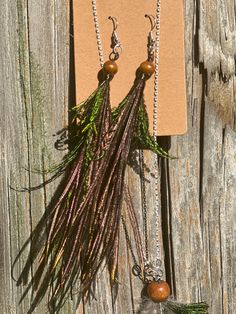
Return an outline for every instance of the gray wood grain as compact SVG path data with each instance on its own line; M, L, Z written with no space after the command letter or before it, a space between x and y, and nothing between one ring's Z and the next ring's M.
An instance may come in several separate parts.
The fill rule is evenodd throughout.
M171 153L179 159L161 162L161 178L163 239L165 254L166 275L175 297L181 302L205 300L210 304L209 314L235 314L236 303L235 279L236 271L236 212L236 198L235 194L236 178L235 67L236 39L235 0L185 1L186 66L188 111L188 134L171 138ZM18 192L19 188L36 186L46 179L42 176L33 172L34 169L44 169L62 158L64 153L54 149L55 133L66 125L69 100L70 16L69 3L65 1L10 1L0 1L0 74L0 102L1 106L0 125L1 164L0 169L0 280L2 286L0 292L0 307L3 314L25 314L31 300L28 295L19 306L19 301L24 289L16 286L11 277L11 266L18 252L41 216L58 182L50 184L47 189L42 189L32 192ZM139 313L142 285L131 273L133 262L125 240L123 230L121 230L119 292L115 303L110 296L111 287L106 271L99 274L97 282L96 299L89 304L81 304L76 313L94 314L115 313L121 314ZM127 183L131 192L140 224L142 223L139 176L131 169L127 169ZM61 313L69 314L76 312L76 300L67 302ZM147 174L148 179L152 179L153 163L152 153L147 152L144 157L150 170ZM148 217L150 228L150 247L154 247L153 213L151 210ZM153 182L147 186L149 208L153 208ZM14 270L17 276L27 255L27 251ZM37 309L35 313L47 313L46 300Z
M174 274L174 289L178 299L196 301L202 298L210 303L210 313L235 313L235 282L232 275L235 271L235 192L235 168L236 164L235 133L235 63L234 59L235 49L235 9L233 1L197 1L194 6L186 0L186 44L187 84L189 112L188 117L188 133L183 137L172 137L172 153L180 158L169 163L168 172L170 204L168 209L171 221L172 247L168 249L173 251L171 263Z

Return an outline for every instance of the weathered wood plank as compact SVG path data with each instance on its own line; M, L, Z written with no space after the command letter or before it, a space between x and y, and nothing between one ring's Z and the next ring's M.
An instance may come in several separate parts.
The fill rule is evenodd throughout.
M173 292L179 300L184 302L205 299L210 303L210 313L234 314L236 295L234 279L236 272L236 245L235 210L236 204L235 191L236 181L235 56L236 39L235 4L233 0L202 1L185 1L186 31L186 58L189 132L184 136L173 137L171 141L171 153L180 159L162 162L162 212L167 279L171 283ZM66 125L69 102L69 48L70 34L69 21L70 17L69 6L66 1L29 1L17 0L0 2L0 18L1 22L0 35L0 100L2 109L0 119L0 143L1 147L0 188L1 192L0 203L0 280L2 284L0 295L1 312L5 314L26 313L30 300L28 295L19 307L18 303L23 291L22 287L17 288L11 278L11 266L15 257L43 212L45 205L50 199L56 184L51 184L48 189L22 193L15 189L34 186L42 182L45 178L24 169L44 169L61 158L64 153L54 150L55 133ZM115 304L110 296L110 283L106 272L101 273L97 282L96 299L89 304L81 304L78 313L139 313L141 282L131 274L133 262L126 244L123 230L121 230L119 293ZM139 176L129 168L127 180L138 215L140 225L142 225ZM76 300L65 305L61 313L76 313ZM153 208L153 182L147 185L149 208ZM148 153L144 155L148 166L153 172L152 154ZM34 313L47 312L45 301L37 309ZM16 276L24 262L25 254L15 269ZM151 228L154 221L153 211L150 211L148 220ZM150 232L151 238L154 233L153 228ZM151 179L150 171L146 178Z
M233 1L196 1L194 5L186 0L186 54L189 110L189 128L187 136L172 138L172 153L180 158L175 161L171 161L168 168L170 204L169 210L171 216L172 246L170 250L174 251L173 265L175 277L175 289L177 297L183 301L188 300L196 301L200 299L206 299L210 305L209 313L235 313L235 283L231 276L235 269L235 229L234 225L235 217L235 199L231 184L235 182L236 153L235 144L235 96L235 63L234 59L235 49L235 9ZM229 194L231 192L231 202L226 204ZM225 169L231 169L227 173Z
M29 2L19 0L17 1L1 2L1 68L1 102L3 106L1 118L1 190L4 194L4 198L1 197L1 233L2 251L1 274L2 289L0 305L2 313L26 313L29 306L29 297L25 298L20 307L18 303L23 292L23 287L17 288L11 278L11 266L17 254L44 210L46 202L51 198L44 190L23 193L10 188L18 189L24 187L32 187L41 183L44 178L40 175L33 173L33 169L47 169L50 163L61 158L63 154L59 152L55 155L53 134L65 126L67 119L68 97L69 41L69 9L64 2L55 3L33 1ZM21 259L15 270L16 276L23 264L25 259ZM42 304L37 311L45 311L45 303ZM55 189L51 184L49 191ZM69 313L71 307L67 307Z

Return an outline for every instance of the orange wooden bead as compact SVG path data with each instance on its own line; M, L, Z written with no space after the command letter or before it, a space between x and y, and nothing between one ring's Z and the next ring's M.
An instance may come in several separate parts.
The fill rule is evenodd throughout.
M103 66L103 70L105 74L107 74L111 76L114 76L118 71L118 67L115 61L114 61L108 60L110 61L106 61Z
M166 300L170 295L170 288L167 282L165 281L161 281L157 282L153 281L154 282L149 283L147 287L147 292L148 296L152 301L157 302L162 302Z
M147 76L149 77L152 76L155 71L155 67L153 63L149 61L146 61L142 62L139 68L140 72L141 72Z

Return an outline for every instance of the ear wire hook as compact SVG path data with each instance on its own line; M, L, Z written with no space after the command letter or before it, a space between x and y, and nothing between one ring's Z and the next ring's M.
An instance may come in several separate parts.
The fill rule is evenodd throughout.
M156 19L153 15L145 14L145 18L148 18L150 22L151 26L151 28L150 32L152 32L154 29L156 25Z
M122 46L120 41L116 32L117 26L118 28L118 23L117 18L110 16L107 18L112 21L113 25L113 30L111 38L111 43L110 48L111 46L112 51L109 56L109 59L112 61L114 61L118 59L120 55L119 51L118 51L119 49L121 53L122 51Z
M153 15L145 14L145 18L148 18L150 22L151 26L151 30L149 31L148 38L148 45L147 43L148 51L148 61L154 62L154 52L155 40L154 40L152 31L153 31L156 25L156 19Z
M110 19L112 21L113 25L113 32L115 32L118 26L118 23L117 18L110 16L107 18Z

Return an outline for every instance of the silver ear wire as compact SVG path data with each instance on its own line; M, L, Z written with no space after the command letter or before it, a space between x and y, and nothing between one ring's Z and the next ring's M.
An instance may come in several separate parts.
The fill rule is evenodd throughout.
M148 18L150 20L151 28L150 32L152 32L154 29L156 25L156 20L154 16L153 15L145 14L145 18Z
M112 21L113 25L113 30L111 38L111 43L110 48L111 46L112 51L109 56L109 59L113 61L117 60L119 58L120 54L122 51L122 46L117 34L116 30L118 26L118 22L116 18L114 17L109 16L108 19L110 19Z
M148 45L147 43L148 51L148 60L150 61L154 61L154 53L155 41L153 37L153 31L156 25L156 20L154 16L153 15L145 14L145 18L148 18L150 22L151 26L151 30L149 31L148 38Z

